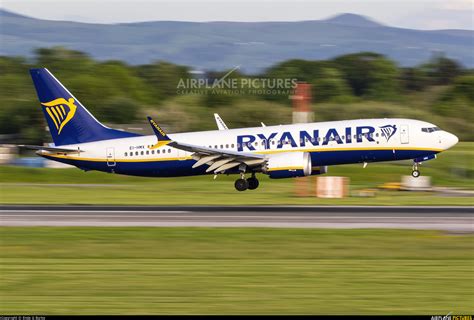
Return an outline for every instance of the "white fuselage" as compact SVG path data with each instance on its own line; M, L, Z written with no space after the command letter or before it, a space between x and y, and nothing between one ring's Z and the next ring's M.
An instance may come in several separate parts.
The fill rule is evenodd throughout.
M413 159L440 152L454 146L459 141L455 135L439 129L432 124L415 119L367 119L273 126L183 133L168 134L173 141L222 150L247 153L255 153L268 155L302 151L311 153L315 165L330 165L350 163ZM82 152L75 154L55 155L41 154L47 158L75 165L86 170L111 171L124 174L148 175L153 176L174 176L202 174L202 170L193 171L191 167L195 160L191 158L192 153L166 146L155 149L149 149L158 141L155 135L106 140L63 146L72 149L79 148Z

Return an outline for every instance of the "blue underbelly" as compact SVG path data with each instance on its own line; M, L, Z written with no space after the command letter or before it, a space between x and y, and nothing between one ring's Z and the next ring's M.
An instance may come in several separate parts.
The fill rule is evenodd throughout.
M207 164L196 168L191 167L197 162L193 159L181 160L151 161L137 162L124 162L116 161L115 165L111 165L104 161L95 161L59 158L44 156L47 158L76 166L81 169L86 170L94 170L127 175L158 177L173 177L199 175L206 174ZM311 152L312 166L325 166L365 162L373 162L388 161L412 159L427 156L438 152L430 150L394 150L365 150L343 150L339 151L317 152ZM237 173L236 169L227 173Z
M319 152L311 152L312 166L318 166L331 165L346 164L366 162L374 162L389 161L413 159L416 158L434 154L438 152L430 150L395 150L395 152L392 150L340 150L342 151Z

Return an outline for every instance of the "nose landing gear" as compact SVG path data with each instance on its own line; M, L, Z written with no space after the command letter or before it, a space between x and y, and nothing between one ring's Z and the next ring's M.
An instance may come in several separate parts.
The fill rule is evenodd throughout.
M416 178L420 176L420 171L418 169L418 162L414 162L412 170L412 175L415 179Z

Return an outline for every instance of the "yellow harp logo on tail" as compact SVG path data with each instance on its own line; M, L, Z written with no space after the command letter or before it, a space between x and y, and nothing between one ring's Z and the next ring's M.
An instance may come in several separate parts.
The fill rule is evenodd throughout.
M44 103L40 103L45 107L47 113L54 123L58 131L58 136L60 133L64 126L74 117L77 107L74 103L75 102L73 98L70 98L67 100L63 98L59 98L52 101Z

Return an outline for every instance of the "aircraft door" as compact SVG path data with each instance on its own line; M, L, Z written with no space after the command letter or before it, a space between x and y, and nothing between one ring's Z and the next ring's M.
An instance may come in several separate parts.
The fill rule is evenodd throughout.
M400 140L402 144L408 144L409 142L409 129L408 125L401 125L400 128Z
M115 155L114 148L112 147L110 147L106 149L106 153L107 165L110 167L112 167L116 165L115 159Z

